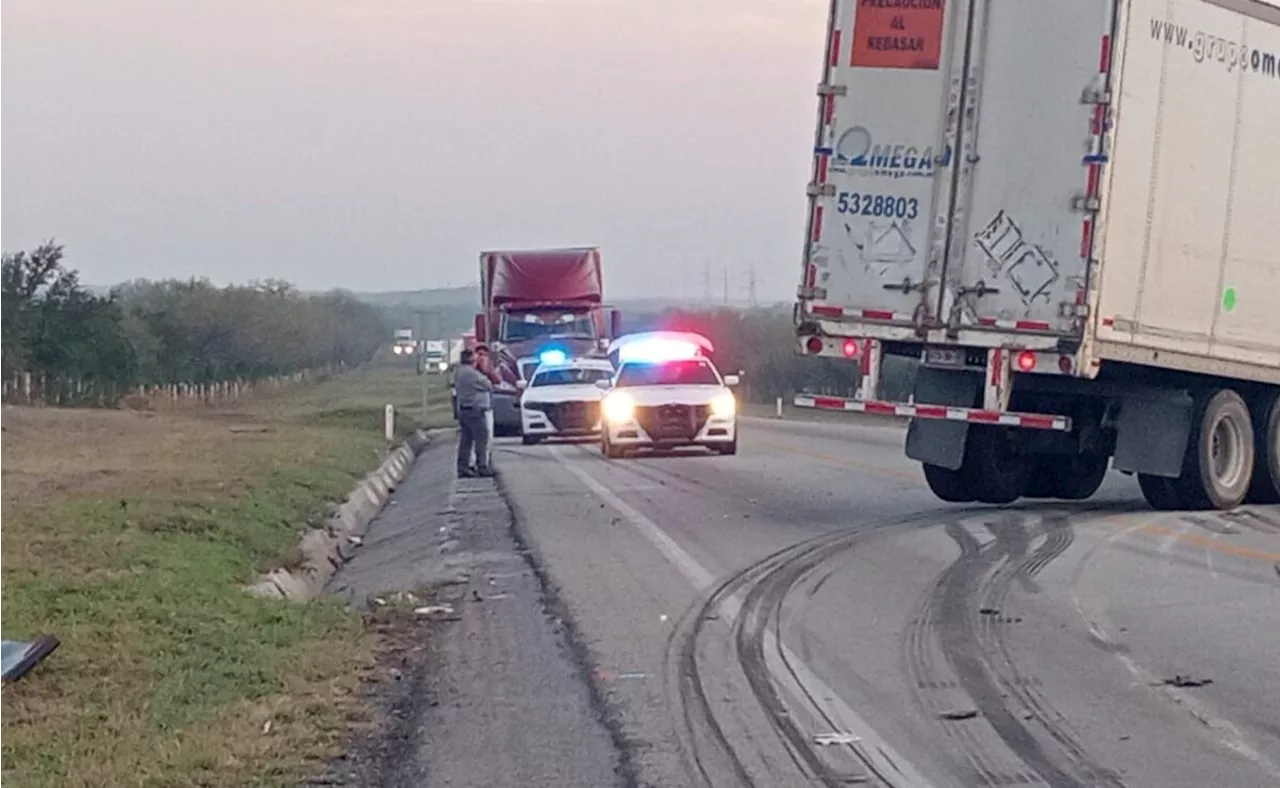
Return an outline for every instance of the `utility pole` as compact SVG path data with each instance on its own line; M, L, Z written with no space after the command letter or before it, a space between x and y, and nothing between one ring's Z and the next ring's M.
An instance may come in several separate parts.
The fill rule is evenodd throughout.
M712 303L712 294L711 273L710 260L704 261L703 280L703 299L704 303L708 304Z
M754 263L750 266L749 277L749 302L751 307L754 308L758 306L757 295L757 286L756 271Z
M729 272L727 268L722 271L723 287L723 305L728 307L729 301Z

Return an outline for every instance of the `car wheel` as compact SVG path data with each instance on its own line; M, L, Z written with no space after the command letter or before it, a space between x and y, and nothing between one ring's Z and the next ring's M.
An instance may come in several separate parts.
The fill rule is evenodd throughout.
M721 454L727 456L736 455L738 446L736 437L733 441L726 445L717 447L717 451Z
M539 443L544 439L540 436L532 435L522 435L522 445L535 445Z

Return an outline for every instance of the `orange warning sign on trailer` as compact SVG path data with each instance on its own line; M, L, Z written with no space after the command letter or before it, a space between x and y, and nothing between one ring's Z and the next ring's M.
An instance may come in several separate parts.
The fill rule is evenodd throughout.
M945 0L856 0L851 65L857 67L937 70L940 64L945 14Z

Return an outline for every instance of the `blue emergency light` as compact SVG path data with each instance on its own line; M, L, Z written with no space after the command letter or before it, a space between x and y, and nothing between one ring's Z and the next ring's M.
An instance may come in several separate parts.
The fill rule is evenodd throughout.
M567 356L563 350L557 349L550 349L542 352L539 357L540 364L556 365L565 363Z

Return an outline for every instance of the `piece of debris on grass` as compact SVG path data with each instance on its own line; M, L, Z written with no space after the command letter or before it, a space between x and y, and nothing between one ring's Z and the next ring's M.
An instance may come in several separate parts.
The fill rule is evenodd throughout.
M347 540L352 544L356 546L359 546L363 544L363 539L359 536L351 535L347 536Z
M59 647L60 641L55 635L45 634L30 642L3 640L1 649L3 681L8 682L20 679L51 654Z
M968 709L966 710L955 710L944 712L939 716L944 720L957 721L971 720L979 716L977 710Z
M229 431L234 434L253 433L265 433L270 432L270 428L262 425L240 425L228 427Z
M847 745L856 743L862 740L859 737L848 732L837 732L839 731L814 735L813 739L814 743L820 746Z
M1202 687L1213 683L1213 679L1209 678L1199 679L1193 677L1180 674L1176 674L1174 677L1165 679L1160 682L1161 685L1182 688L1193 688Z
M982 607L979 611L980 614L990 616L994 616L998 615L1000 611L998 609L989 607Z
M436 605L429 605L415 608L414 613L418 615L434 615L438 614L445 615L450 615L454 612L454 608L450 605L446 604L438 604Z

